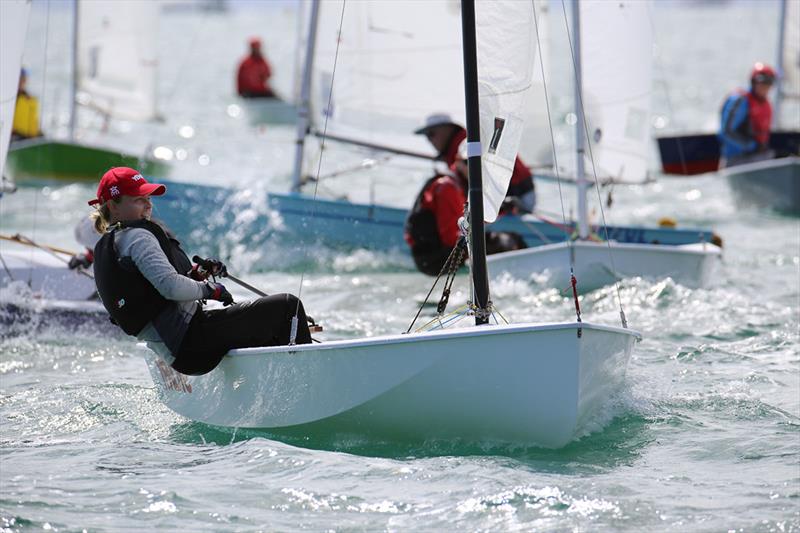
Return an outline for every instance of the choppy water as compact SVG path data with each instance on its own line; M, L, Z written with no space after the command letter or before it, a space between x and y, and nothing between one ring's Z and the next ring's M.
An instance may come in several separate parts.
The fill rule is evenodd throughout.
M660 216L671 215L683 226L710 226L725 239L724 257L711 288L691 290L670 281L626 280L620 293L630 324L645 334L629 365L627 385L590 434L560 450L442 442L404 444L333 437L222 431L182 419L161 405L133 341L100 330L63 328L41 321L6 330L0 339L0 524L3 531L51 530L326 531L425 530L529 531L533 530L800 531L800 222L796 219L736 208L724 183L703 176L615 190L610 222L653 224ZM240 185L260 179L242 216L269 214L258 192L283 189L291 161L291 126L256 130L228 115L230 69L246 36L260 33L262 11L292 19L276 6L226 14L169 12L163 19L175 30L163 37L167 70L164 92L175 90L174 113L163 126L130 125L132 133L116 132L117 140L185 147L190 156L175 166L175 180ZM231 268L264 289L298 292L301 272L307 272L301 294L310 312L325 323L328 339L404 331L428 285L405 256L315 248L306 261L295 261L296 248L268 228L245 249L240 246L256 229L240 218L227 230L199 232L187 238L197 248L231 255ZM719 98L754 59L770 54L775 44L755 38L736 55L743 31L731 28L746 19L766 25L778 11L773 3L731 3L696 6L670 4L659 8L656 24L668 71L690 94L691 118L680 126L698 129L715 114ZM0 199L0 231L21 232L44 242L74 247L70 227L93 192L93 185L35 184ZM571 302L555 290L543 291L516 280L492 285L494 302L513 321L572 319ZM34 4L26 61L32 66L32 91L49 95L58 82L39 92L45 4ZM617 323L616 291L609 288L583 297L584 316L596 322ZM48 55L62 58L64 35L63 10L51 11ZM290 65L291 51L280 49L294 23L288 22L279 36L265 35L278 64ZM541 184L542 203L556 212L557 190ZM196 129L194 138L184 139L175 132L187 123ZM698 47L706 50L695 64L685 53ZM229 41L206 38L225 29ZM409 201L399 191L392 200L400 206ZM192 44L171 55L165 51L187 42ZM688 31L695 26L707 28L707 36ZM46 66L57 74L60 67L52 58ZM704 67L715 56L714 69Z

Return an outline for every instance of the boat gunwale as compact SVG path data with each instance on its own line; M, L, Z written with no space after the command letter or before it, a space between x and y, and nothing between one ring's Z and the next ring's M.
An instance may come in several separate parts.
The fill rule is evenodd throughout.
M678 252L687 255L712 255L721 256L722 249L713 243L707 242L701 242L677 245L672 244L634 243L611 240L599 242L579 241L550 243L523 249L510 251L487 256L487 264L502 262L505 258L532 254L532 252L544 252L559 251L573 246L577 248L595 249L606 246L610 243L611 253L615 250L638 250L674 253ZM705 244L710 249L696 249L695 245Z
M462 338L542 331L589 329L630 335L638 341L642 341L642 334L638 331L615 326L611 326L584 322L561 323L492 325L470 328L455 328L425 332L414 334L396 334L357 339L343 339L311 344L242 348L231 350L225 355L232 357L255 356L269 354L292 353L325 350L331 350L385 345L389 343L400 344L419 342L435 339Z
M718 170L719 174L726 177L736 176L756 171L771 169L779 167L786 167L796 165L800 165L800 157L796 156L788 156L747 163L728 167Z

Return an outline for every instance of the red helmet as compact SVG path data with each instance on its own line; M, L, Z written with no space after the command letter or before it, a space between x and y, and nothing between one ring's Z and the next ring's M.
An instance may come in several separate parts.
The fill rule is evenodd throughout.
M777 76L775 70L771 67L762 63L758 62L754 66L751 72L751 83L763 83L772 84Z

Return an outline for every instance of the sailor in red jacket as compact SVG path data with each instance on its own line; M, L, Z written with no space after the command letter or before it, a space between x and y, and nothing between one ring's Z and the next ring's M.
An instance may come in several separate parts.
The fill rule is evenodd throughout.
M454 122L449 115L441 112L427 116L425 125L414 132L416 134L424 134L438 152L437 159L445 163L451 169L458 158L460 146L466 139L466 130L460 125ZM500 212L501 215L511 213L520 214L533 212L535 205L535 190L532 173L518 156L515 163L507 194L506 200Z
M407 218L405 226L405 240L411 248L413 258L418 269L425 274L433 276L440 274L447 260L460 238L459 220L464 214L464 209L467 202L468 180L468 171L466 161L463 155L458 154L454 163L447 172L429 179L420 192ZM526 244L520 235L510 232L486 231L486 254L490 254L526 248ZM461 260L467 259L465 253Z
M749 91L739 89L727 97L721 111L721 126L718 135L720 141L721 167L727 167L774 157L774 152L768 148L772 115L772 107L767 97L777 75L774 69L761 63L756 63L751 73L751 85Z
M410 247L417 269L428 275L435 276L439 274L447 259L459 240L460 232L458 224L459 218L463 216L466 199L467 184L465 179L453 172L435 176L426 182L414 203L405 223L405 239Z
M240 96L248 98L251 97L275 97L274 93L270 87L268 81L271 76L271 67L262 54L261 49L261 41L257 38L251 38L249 41L250 51L249 55L241 61L238 69L237 78L237 91Z

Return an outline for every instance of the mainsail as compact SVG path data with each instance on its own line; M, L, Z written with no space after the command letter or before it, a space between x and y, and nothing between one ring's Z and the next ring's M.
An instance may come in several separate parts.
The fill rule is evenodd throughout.
M77 101L115 118L135 120L149 120L157 117L156 99L157 81L157 42L159 2L138 0L117 0L112 2L77 1L78 19L77 67Z
M534 29L533 3L513 1L476 1L476 28L480 110L484 207L484 220L491 223L495 220L506 194L525 125L525 113L531 104L532 82L536 56L536 35Z
M581 0L579 4L581 23L580 33L583 92L583 105L586 113L591 151L598 178L608 177L626 181L643 181L647 179L647 157L650 141L650 107L652 76L653 35L648 15L648 2L640 0L620 0L612 3L605 0ZM591 162L587 160L587 173L591 174Z
M21 67L21 63L30 7L30 0L10 0L0 2L0 176L3 176L10 139Z
M797 106L800 102L800 0L784 0L782 7L782 27L779 32L780 36L778 55L778 64L780 69L775 107L775 120L778 125L791 129L796 129L798 116ZM794 104L791 110L787 110L783 104L788 100L792 100Z
M422 2L347 2L342 20L342 0L321 1L312 86L312 121L319 130L327 122L327 133L412 151L430 153L431 149L423 137L411 134L430 114L440 112L449 113L456 122L464 123L463 67L461 57L460 7L456 0L434 0Z

